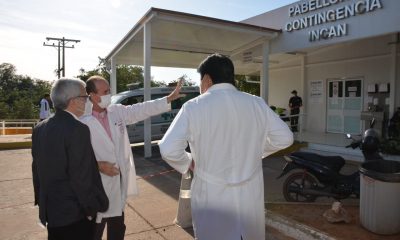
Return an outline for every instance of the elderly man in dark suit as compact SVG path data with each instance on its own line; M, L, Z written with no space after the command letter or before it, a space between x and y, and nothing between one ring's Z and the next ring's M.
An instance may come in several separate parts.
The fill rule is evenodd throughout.
M77 79L60 79L52 86L51 96L56 112L54 116L39 123L35 128L32 135L32 153L33 159L32 168L35 197L35 204L39 204L39 217L41 222L47 226L49 240L71 239L78 240L89 240L93 238L95 224L93 220L97 212L102 212L108 210L108 200L102 184L94 153L91 145L89 128L77 119L84 113L86 101L88 97L85 90L85 83Z

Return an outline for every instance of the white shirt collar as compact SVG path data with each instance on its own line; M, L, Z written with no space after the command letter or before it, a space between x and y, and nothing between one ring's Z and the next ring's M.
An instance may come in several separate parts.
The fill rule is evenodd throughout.
M66 112L72 115L75 119L79 121L79 120L76 115L71 112L67 110L63 110Z
M236 87L229 83L219 83L218 84L214 84L206 91L209 92L207 91L223 90L237 90Z

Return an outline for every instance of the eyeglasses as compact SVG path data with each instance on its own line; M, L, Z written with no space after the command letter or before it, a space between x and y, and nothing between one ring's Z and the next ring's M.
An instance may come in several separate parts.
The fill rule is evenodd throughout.
M77 98L84 98L85 100L89 98L89 95L81 95L79 96L74 97Z

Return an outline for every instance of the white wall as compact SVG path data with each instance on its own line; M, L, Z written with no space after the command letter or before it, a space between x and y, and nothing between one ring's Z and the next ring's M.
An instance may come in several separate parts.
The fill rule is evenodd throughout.
M311 3L334 2L336 1L317 1L303 0L245 20L242 22L261 26L282 29L282 33L271 42L271 58L277 57L277 62L281 61L279 55L287 57L289 52L305 53L306 57L305 77L306 81L305 92L301 92L302 69L297 56L293 56L293 61L289 63L285 60L278 64L271 63L270 70L270 81L269 104L281 107L287 107L291 89L297 89L304 102L307 115L307 129L316 132L325 132L326 112L326 80L334 78L348 78L359 77L363 79L363 109L367 109L367 85L374 83L388 83L391 79L392 64L393 60L391 49L393 45L388 43L397 41L397 64L395 84L395 88L391 87L394 92L394 108L400 107L400 34L400 0L355 0L337 1L337 4L293 16L289 16L289 9L304 4ZM346 7L355 5L366 6L367 1L370 4L380 5L382 8L375 8L368 12L298 30L286 31L285 27L288 22L292 22L298 19L304 19L313 15L331 11L338 12ZM314 41L310 41L308 32L339 25L346 24L347 30L346 35ZM311 81L323 80L324 92L321 103L311 103L304 94L309 95L308 88Z
M314 103L300 91L301 87L301 68L297 56L293 56L293 61L290 67L281 65L283 67L276 66L270 70L270 92L269 101L270 105L287 107L289 97L291 96L290 92L294 89L298 90L299 94L303 99L307 116L307 121L306 130L314 132L325 132L326 124L326 109L327 79L343 78L353 78L357 77L363 79L363 110L367 110L367 85L375 83L388 83L390 80L390 69L391 59L389 42L392 36L382 36L379 37L335 45L313 51L309 51L307 54L306 73L306 88L308 88L311 81L323 80L323 95L320 103ZM398 85L396 89L397 99L397 106L400 106L399 99L400 88ZM398 69L400 69L400 63L398 63Z
M288 106L289 98L292 96L291 91L296 89L298 92L298 96L303 96L303 94L300 90L300 81L299 76L300 70L300 66L295 67L287 67L275 70L270 70L270 76L269 74L270 82L269 100L268 103L270 105L275 105L273 106L289 109Z
M323 80L324 89L322 101L320 104L314 104L307 100L307 128L316 132L324 132L326 124L326 107L327 85L327 79L344 78L356 78L360 77L363 81L363 89L362 93L363 97L363 110L367 110L367 88L368 84L377 83L385 83L389 82L389 77L390 77L388 69L389 61L390 57L383 57L381 58L361 60L350 64L344 61L343 63L337 62L321 64L308 65L307 70L307 80L308 84L312 81L319 80Z

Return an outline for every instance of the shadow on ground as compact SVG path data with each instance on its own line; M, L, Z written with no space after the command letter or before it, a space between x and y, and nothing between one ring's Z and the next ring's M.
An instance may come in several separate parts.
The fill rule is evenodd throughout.
M148 158L144 157L144 146L138 146L132 147L132 150L134 158L136 171L136 175L140 178L144 180L152 185L161 191L165 194L176 200L178 205L181 177L180 173L176 171L164 161L161 157L158 145L152 145L152 157ZM182 229L184 230L194 238L194 232L192 227Z

